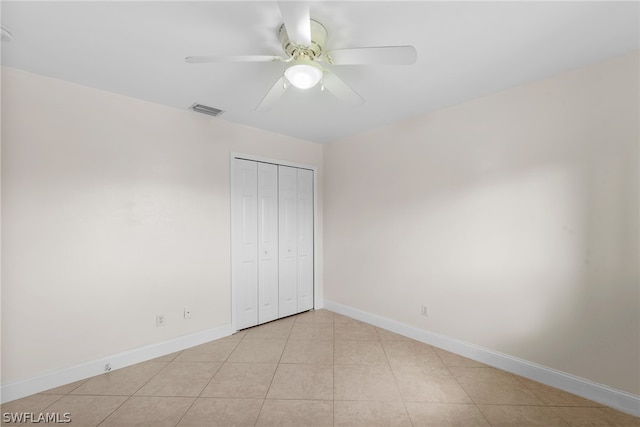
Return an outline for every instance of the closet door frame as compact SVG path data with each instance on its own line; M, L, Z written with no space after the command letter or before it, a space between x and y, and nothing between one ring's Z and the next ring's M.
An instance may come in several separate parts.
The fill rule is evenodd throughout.
M230 265L231 281L230 285L231 297L231 324L233 332L237 331L237 310L236 305L237 301L234 271L235 237L234 233L235 209L234 205L235 173L235 160L239 159L273 164L311 170L313 173L313 262L314 266L313 277L314 296L313 301L313 309L321 308L319 295L320 293L318 275L317 218L318 218L317 201L317 167L310 165L286 161L243 153L232 152L230 155L230 194L229 198L230 204Z

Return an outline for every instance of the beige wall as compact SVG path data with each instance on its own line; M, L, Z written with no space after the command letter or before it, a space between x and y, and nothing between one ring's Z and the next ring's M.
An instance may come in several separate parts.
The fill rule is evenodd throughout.
M237 152L317 166L319 177L319 248L322 241L322 146L242 126L190 112L165 107L7 68L2 71L2 382L9 383L117 353L230 323L230 152ZM166 314L166 327L155 327L155 314ZM181 313L186 305L193 311L193 319L184 320Z
M632 393L640 394L640 361L639 226L639 126L638 51L608 61L515 88L391 126L328 144L325 151L325 299L498 351ZM429 317L420 316L421 303L428 306Z
M319 166L319 284L330 300L638 394L640 336L638 166L638 52L323 146L10 69L2 69L2 380L5 384L150 344L230 323L229 155L231 151ZM165 313L168 325L156 329L155 314ZM192 320L181 319L184 305L194 311ZM422 303L428 306L429 318L419 314Z

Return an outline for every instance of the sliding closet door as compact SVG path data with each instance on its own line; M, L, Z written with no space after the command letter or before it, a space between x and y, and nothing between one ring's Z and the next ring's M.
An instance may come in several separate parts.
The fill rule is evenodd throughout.
M234 173L233 204L234 217L232 234L234 240L233 249L233 271L236 306L236 327L240 329L256 325L258 321L258 297L257 293L258 285L258 250L257 239L258 235L257 182L257 162L237 159L235 163Z
M279 317L283 317L297 313L297 283L298 267L297 256L298 236L297 199L297 168L283 166L279 166L279 291Z
M258 269L258 323L264 323L277 319L279 315L278 290L278 165L263 163L258 163Z
M313 250L314 221L313 212L313 171L305 169L298 169L297 190L298 197L297 198L297 254L298 258L297 281L297 312L309 310L313 308L313 277L314 273Z

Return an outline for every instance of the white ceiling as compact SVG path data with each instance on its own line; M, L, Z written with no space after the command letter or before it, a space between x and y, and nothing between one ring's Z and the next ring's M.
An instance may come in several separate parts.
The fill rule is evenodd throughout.
M13 41L2 43L2 64L8 66L185 110L195 102L227 111L218 118L308 140L323 143L442 108L566 70L573 69L639 48L640 32L640 2L537 2L319 1L310 3L311 17L323 23L328 32L327 49L387 45L414 45L419 53L415 66L328 66L366 100L360 107L344 106L333 95L316 87L307 91L289 88L272 111L258 112L253 109L283 72L283 63L236 63L186 64L183 57L192 55L283 54L276 32L281 20L277 2L214 1L70 2L47 2L1 1L1 24L13 33Z

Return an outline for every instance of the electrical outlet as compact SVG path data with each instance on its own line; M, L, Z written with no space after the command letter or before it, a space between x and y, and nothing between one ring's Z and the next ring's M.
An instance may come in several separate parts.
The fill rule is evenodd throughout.
M421 315L425 317L429 317L428 316L427 306L426 305L422 305L421 308Z
M156 315L156 325L157 327L164 326L165 324L165 317L162 313L161 315Z
M192 317L192 311L188 308L185 307L184 310L184 319L191 319Z

